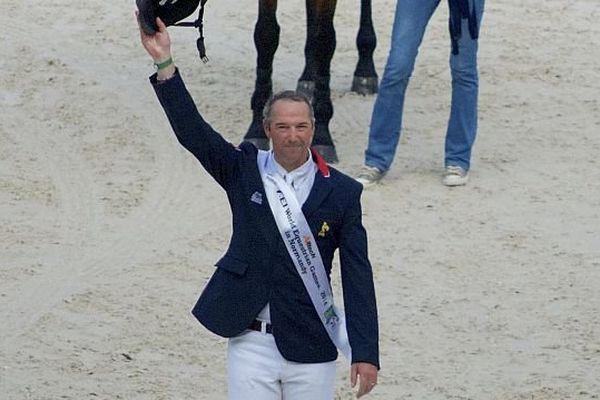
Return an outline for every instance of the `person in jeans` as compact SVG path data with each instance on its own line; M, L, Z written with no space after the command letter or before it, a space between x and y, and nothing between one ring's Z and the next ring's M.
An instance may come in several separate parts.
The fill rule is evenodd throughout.
M356 178L366 187L378 182L390 168L399 142L405 94L414 67L416 56L428 23L441 0L398 0L391 40L391 48L373 111L369 134L368 146L365 152L365 164ZM448 0L450 10L449 25L451 44L450 65L452 80L452 91L451 108L445 143L445 170L443 183L449 187L467 184L472 148L477 133L478 85L477 54L479 29L484 10L484 0Z

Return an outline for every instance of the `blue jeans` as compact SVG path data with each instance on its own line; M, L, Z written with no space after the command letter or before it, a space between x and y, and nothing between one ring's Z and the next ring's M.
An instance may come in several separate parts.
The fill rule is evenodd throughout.
M391 42L391 47L372 115L368 144L365 154L365 165L376 167L382 171L387 171L392 163L400 137L404 101L406 89L415 64L415 60L427 25L440 0L398 0L396 10ZM477 126L478 77L477 62L478 41L470 37L468 23L465 18L462 22L462 34L458 42L458 55L450 54L450 64L452 80L452 88L451 111L447 129L445 145L445 165L456 165L468 170L470 166L471 150L476 136ZM478 24L483 17L484 0L470 0L470 5L475 7Z

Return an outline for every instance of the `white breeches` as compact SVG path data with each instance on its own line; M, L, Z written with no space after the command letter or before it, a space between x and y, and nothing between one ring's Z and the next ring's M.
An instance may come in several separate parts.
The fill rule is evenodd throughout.
M298 363L285 360L277 349L273 335L249 330L236 337L229 339L227 360L228 376L228 400L333 400L335 389L336 367L335 361L322 363Z

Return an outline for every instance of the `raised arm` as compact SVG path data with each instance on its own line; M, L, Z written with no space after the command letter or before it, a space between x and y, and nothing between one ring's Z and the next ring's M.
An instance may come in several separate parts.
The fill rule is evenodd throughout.
M239 157L239 153L233 145L227 141L202 118L173 61L171 53L171 41L165 24L157 17L158 31L151 35L145 33L141 27L138 15L138 23L142 45L153 60L157 68L157 73L149 78L179 142L198 159L207 172L226 190L235 180L237 165L236 161Z

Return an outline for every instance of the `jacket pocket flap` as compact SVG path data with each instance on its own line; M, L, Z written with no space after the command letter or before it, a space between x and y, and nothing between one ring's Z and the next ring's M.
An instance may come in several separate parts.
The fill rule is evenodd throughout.
M225 270L241 276L244 275L247 269L248 265L247 263L239 259L226 254L226 255L221 258L216 264L216 266Z

